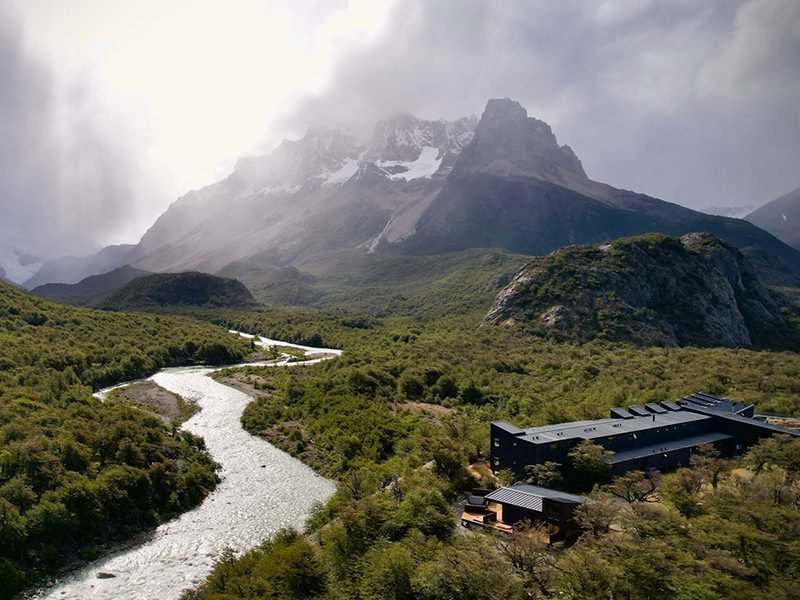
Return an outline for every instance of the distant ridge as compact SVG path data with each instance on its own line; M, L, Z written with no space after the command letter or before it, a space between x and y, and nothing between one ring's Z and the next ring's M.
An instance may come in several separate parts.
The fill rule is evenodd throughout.
M76 305L94 305L113 292L119 289L132 280L150 274L148 271L137 269L129 265L123 266L103 274L88 277L75 284L51 283L34 288L31 293L35 295L53 300Z
M70 284L77 283L89 276L106 273L129 262L128 255L135 246L130 244L110 245L91 255L85 256L68 256L45 262L34 275L24 282L24 286L28 289L33 289L47 283L61 283Z
M651 232L675 236L705 230L744 253L765 284L800 288L800 252L750 222L715 216L592 180L574 150L560 143L547 122L531 117L520 103L507 98L489 100L480 118L466 117L453 121L422 119L403 113L377 123L370 138L363 140L341 128L312 128L299 140L285 140L270 154L241 159L228 177L182 196L164 212L116 266L123 264L154 272L198 271L242 277L257 295L290 303L310 304L325 301L325 295L358 294L357 280L392 271L391 262L405 269L407 257L432 256L481 249L496 249L516 254L543 255L568 245L593 243ZM329 257L348 255L361 267L359 273ZM370 280L377 291L382 281Z
M800 250L800 187L793 191L769 202L743 218L769 232L790 246Z
M198 272L153 274L134 279L98 303L101 308L113 310L132 310L174 306L239 307L252 307L258 305L249 291L239 280L220 277Z

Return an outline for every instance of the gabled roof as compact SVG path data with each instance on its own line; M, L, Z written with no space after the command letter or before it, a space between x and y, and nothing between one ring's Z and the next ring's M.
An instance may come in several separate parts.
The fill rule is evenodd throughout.
M520 484L514 486L506 487L495 490L486 496L487 500L524 508L540 512L542 511L542 500L545 498L563 503L578 504L583 502L584 498L580 496L548 488L526 484Z

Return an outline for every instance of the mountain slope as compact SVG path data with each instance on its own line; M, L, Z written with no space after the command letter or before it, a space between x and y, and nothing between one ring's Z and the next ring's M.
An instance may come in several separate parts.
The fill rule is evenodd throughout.
M171 306L243 307L253 307L257 304L247 288L239 281L196 272L154 274L134 279L98 303L103 308L117 310L132 310Z
M679 239L653 234L622 239L606 244L568 247L531 261L498 296L484 322L517 327L566 339L582 340L595 338L628 341L642 345L751 347L782 343L786 322L781 309L740 252L711 235L692 233Z
M518 103L506 99L489 102L469 146L465 148L442 189L414 224L414 232L388 251L394 252L431 253L477 246L497 246L525 254L543 254L568 244L600 242L618 237L656 231L671 235L681 235L693 231L708 231L741 249L751 259L763 278L772 284L795 285L800 281L800 254L765 232L743 221L709 215L640 194L618 189L589 179L569 146L559 146L548 125L530 117Z
M377 124L370 139L362 142L342 129L311 129L301 140L285 141L269 155L242 159L228 178L179 198L153 225L124 260L137 268L155 272L202 271L214 274L235 264L223 273L247 273L248 284L270 296L276 276L286 286L297 284L294 293L300 302L313 301L313 282L286 268L309 272L307 264L338 266L327 256L358 255L365 274L386 262L376 256L420 256L482 248L495 248L519 254L545 254L567 244L599 242L654 231L677 236L694 231L708 231L743 251L768 284L800 287L800 253L754 225L740 220L709 215L589 179L574 151L558 142L548 124L528 116L524 108L510 99L490 100L480 119L426 121L403 113ZM318 279L337 274L317 271L310 273Z
M746 220L767 231L794 248L800 249L800 187L793 191L765 204L745 217Z
M27 289L32 289L46 283L60 283L71 284L76 283L92 275L105 273L125 264L128 255L135 246L130 244L110 245L91 255L85 256L68 256L45 262L33 276L26 280L24 284Z
M34 288L31 293L38 296L74 305L92 305L119 289L129 282L138 277L147 276L151 273L127 265L123 266L104 274L90 276L75 284L51 283Z

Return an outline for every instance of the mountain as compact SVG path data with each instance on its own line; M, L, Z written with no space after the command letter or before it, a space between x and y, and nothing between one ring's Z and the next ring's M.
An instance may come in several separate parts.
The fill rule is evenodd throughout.
M31 277L24 281L26 289L33 289L46 283L58 283L71 284L76 283L92 275L106 273L126 263L128 255L135 246L130 244L107 246L94 254L86 256L67 256L45 262Z
M42 266L43 262L41 258L34 253L26 250L24 245L19 244L12 242L10 244L8 239L2 239L0 242L0 278L6 281L12 282L16 284L21 284L35 273Z
M616 240L607 244L572 246L532 260L497 297L491 310L485 318L486 323L514 327L563 339L577 340L598 339L627 341L643 345L678 346L720 346L737 347L766 346L784 343L786 322L782 310L741 252L710 234L692 232L678 239L659 234L650 234Z
M793 191L778 198L768 203L744 217L748 221L767 231L794 248L800 249L800 187Z
M248 289L239 281L197 272L154 274L134 279L98 303L101 308L113 310L133 310L172 306L243 307L252 307L257 305Z
M758 205L745 205L743 206L713 206L705 207L699 210L707 214L722 216L740 219L743 219L757 208L758 208Z
M477 119L466 118L455 121L427 121L403 114L377 124L370 142L362 143L342 129L327 130L311 129L301 140L284 142L268 156L241 159L230 176L217 183L186 195L171 206L144 235L132 256L134 266L155 271L193 269L215 272L230 263L258 254L277 267L288 266L305 258L345 247L367 247L399 208L427 201L441 186L461 150L470 141Z
M496 248L513 254L542 255L569 244L592 243L654 231L677 236L694 231L708 231L743 251L767 284L800 287L800 253L751 223L711 215L590 180L574 150L559 143L548 124L528 116L524 107L509 99L490 100L480 119L468 117L453 121L420 119L404 113L377 123L365 142L343 129L311 129L300 140L284 141L271 154L241 159L228 177L207 187L190 192L171 205L120 263L155 272L200 271L242 277L257 294L272 303L324 304L327 299L358 294L358 283L380 271L393 278L393 266L406 271L413 262L427 269L427 260L410 258ZM342 269L352 276L344 277L326 269ZM352 272L356 263L362 271Z
M38 296L74 305L93 305L134 279L150 274L149 272L134 268L129 265L124 265L105 274L90 276L75 284L49 283L35 288L30 292Z
M480 246L499 246L519 253L541 255L568 244L596 242L653 231L678 236L693 231L708 231L743 250L768 283L794 285L800 282L800 254L758 228L739 220L709 215L630 191L622 190L589 179L574 152L567 146L560 146L547 123L530 117L518 103L504 99L489 101L470 145L466 147L439 193L415 222L412 235L408 235L391 251L409 253L430 253Z

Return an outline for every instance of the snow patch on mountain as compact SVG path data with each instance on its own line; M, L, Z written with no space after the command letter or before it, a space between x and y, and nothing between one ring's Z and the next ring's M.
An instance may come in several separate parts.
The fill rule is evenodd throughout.
M358 170L359 159L347 158L339 169L333 172L323 175L323 185L331 186L345 184Z
M421 151L418 158L413 161L378 161L376 164L388 174L389 178L396 180L405 180L409 181L415 179L432 177L439 169L442 163L443 155L437 148L430 146L424 146Z

